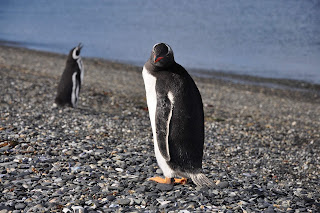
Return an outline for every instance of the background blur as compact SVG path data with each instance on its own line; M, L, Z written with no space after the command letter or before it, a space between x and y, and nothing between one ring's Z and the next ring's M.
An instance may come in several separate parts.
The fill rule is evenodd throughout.
M167 42L174 50L176 61L187 68L211 70L264 77L303 80L313 83L320 83L320 0L270 0L266 1L246 0L229 1L221 0L191 0L187 1L181 0L172 1L168 0L156 1L142 0L138 1L124 0L102 1L76 0L57 0L53 1L35 0L0 0L0 41L29 48L67 54L69 50L80 42L84 44L82 55L88 57L98 57L142 66L148 58L152 47L157 42Z

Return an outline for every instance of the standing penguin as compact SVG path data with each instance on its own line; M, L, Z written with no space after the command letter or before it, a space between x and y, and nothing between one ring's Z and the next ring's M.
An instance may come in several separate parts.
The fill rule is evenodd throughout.
M66 64L66 66L62 75L58 86L58 90L55 102L57 105L62 106L67 105L72 107L76 107L79 96L79 93L81 88L81 84L83 80L84 70L81 57L80 56L80 52L82 47L83 47L80 42L79 45L70 50Z
M185 69L180 65L175 62L173 52L170 46L164 43L159 43L154 45L149 60L145 63L142 73L146 90L147 102L153 135L155 153L158 164L164 174L165 178L155 177L148 179L156 182L170 184L173 177L181 177L181 179L174 178L174 182L185 184L188 178L191 178L194 183L199 186L211 186L215 185L202 173L202 163L204 139L204 116L202 100L200 93L194 81Z

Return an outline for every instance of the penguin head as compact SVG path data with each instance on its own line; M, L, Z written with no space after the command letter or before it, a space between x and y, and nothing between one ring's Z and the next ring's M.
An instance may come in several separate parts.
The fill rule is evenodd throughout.
M76 60L80 58L80 52L83 46L80 42L79 45L74 48L71 50L72 56L73 59Z
M171 48L168 44L162 43L158 43L153 46L153 47L150 59L151 63L155 66L160 67L168 67L174 63L174 57L173 52Z

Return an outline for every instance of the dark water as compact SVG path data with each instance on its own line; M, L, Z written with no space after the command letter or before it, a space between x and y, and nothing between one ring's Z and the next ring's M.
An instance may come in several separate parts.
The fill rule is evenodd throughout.
M58 0L54 1L34 0L0 0L0 40L12 41L29 48L64 53L80 42L84 43L83 56L98 57L139 65L143 65L149 56L152 46L158 42L166 42L173 48L177 62L188 68L197 68L272 78L282 78L303 80L314 83L320 83L320 0L270 0L266 1L246 0L229 1L221 0L184 1L180 0L171 1L167 0L157 1L142 0L138 1L125 0L103 1L75 0Z

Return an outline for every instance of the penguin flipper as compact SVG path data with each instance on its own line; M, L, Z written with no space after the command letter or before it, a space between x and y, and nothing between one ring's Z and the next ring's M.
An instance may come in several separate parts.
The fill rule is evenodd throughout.
M168 97L164 96L165 97L158 97L158 100L156 112L156 123L157 141L160 152L163 157L166 161L170 161L169 142L169 129L172 113L172 104Z

